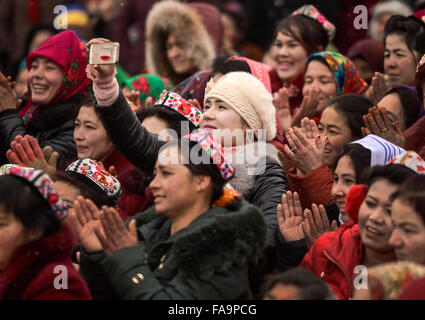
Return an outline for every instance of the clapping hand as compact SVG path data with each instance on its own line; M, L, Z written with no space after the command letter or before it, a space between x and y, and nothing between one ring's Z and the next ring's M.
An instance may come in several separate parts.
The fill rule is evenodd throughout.
M102 211L100 219L104 232L102 232L100 228L95 229L95 233L101 244L104 252L107 255L112 253L118 250L128 247L136 246L138 242L138 238L136 226L136 222L133 218L129 225L129 231L125 226L117 211L113 208L105 207L102 207Z
M285 241L294 241L299 240L304 238L304 234L302 228L303 218L302 209L299 197L297 192L292 193L291 191L286 192L288 193L282 195L282 203L277 206L277 215L279 230Z
M326 211L323 205L319 205L313 204L312 206L312 210L306 209L304 212L304 221L302 225L302 229L306 239L307 247L310 248L317 239L326 232L335 231L338 227L335 219L330 225L327 215Z
M313 141L313 137L310 137L310 141L306 136L307 132L304 128L305 134L298 128L291 128L286 131L286 136L289 146L285 143L284 148L284 153L287 158L295 164L299 175L307 175L310 171L324 165L324 157L323 153L324 147L324 143L320 135L315 136ZM316 131L312 129L307 134L312 134Z

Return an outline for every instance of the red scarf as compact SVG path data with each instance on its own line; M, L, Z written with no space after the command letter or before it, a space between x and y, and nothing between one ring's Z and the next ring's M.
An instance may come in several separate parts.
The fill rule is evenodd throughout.
M28 101L26 105L19 110L20 114L26 126L35 118L39 108L55 104L59 102L65 101L71 97L78 94L87 94L90 81L86 76L86 68L88 60L88 53L83 43L72 30L67 30L51 37L44 42L34 51L26 59L28 71L30 70L33 60L38 57L42 57L52 61L60 66L64 72L64 79L62 84L53 98L45 105L41 106L33 104L30 89L28 92Z

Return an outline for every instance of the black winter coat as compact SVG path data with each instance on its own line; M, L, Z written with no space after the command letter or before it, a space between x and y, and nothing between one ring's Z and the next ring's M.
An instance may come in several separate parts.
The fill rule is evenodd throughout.
M42 149L49 144L54 150L59 153L61 159L75 159L78 155L73 137L74 127L74 114L77 106L82 102L85 97L84 95L76 95L65 101L51 106L40 108L34 120L26 128L18 111L14 109L6 110L0 113L0 163L3 164L8 162L5 155L6 151L10 148L10 143L14 140L17 135L23 136L27 134L34 136L38 141ZM23 105L27 102L24 100Z

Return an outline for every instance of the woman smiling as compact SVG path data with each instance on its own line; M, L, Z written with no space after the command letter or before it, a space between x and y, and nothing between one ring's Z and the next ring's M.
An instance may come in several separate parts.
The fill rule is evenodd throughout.
M88 54L83 44L73 31L64 31L48 39L37 49L27 57L27 67L29 71L29 91L28 96L24 98L22 103L16 111L16 100L13 95L12 90L2 75L3 83L0 88L8 98L0 100L0 130L1 134L0 149L3 156L17 135L29 134L37 138L42 148L49 145L63 158L74 158L76 154L75 144L72 138L73 126L74 126L72 117L76 107L86 96L90 81L85 74Z

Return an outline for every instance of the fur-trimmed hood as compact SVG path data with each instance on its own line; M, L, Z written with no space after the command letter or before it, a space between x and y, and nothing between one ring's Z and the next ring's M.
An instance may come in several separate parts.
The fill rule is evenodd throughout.
M259 257L265 244L266 236L266 223L262 214L256 207L242 201L238 211L233 211L220 207L213 208L196 219L192 224L178 232L168 240L172 242L171 253L166 255L176 258L177 266L186 272L208 278L212 274L217 271L224 271L236 264L244 266L248 263L255 263ZM155 234L168 219L159 215L152 208L136 217L138 229L145 237L150 235L143 234L143 230L149 230L148 233Z
M200 14L198 14L196 7L173 0L169 0L156 3L149 12L146 21L146 44L145 48L146 64L149 73L157 74L163 77L168 77L175 83L177 77L166 57L166 42L168 33L172 30L177 40L188 52L198 70L202 70L210 68L212 62L215 57L215 51L214 42L203 22Z
M267 162L273 161L281 165L282 165L278 155L278 150L273 144L264 142L255 142L253 143L247 144L233 152L229 149L225 149L226 154L231 160L236 172L235 176L229 181L230 185L242 195L246 196L255 185L256 176L263 174L266 169ZM244 159L245 161L241 163L240 159Z

